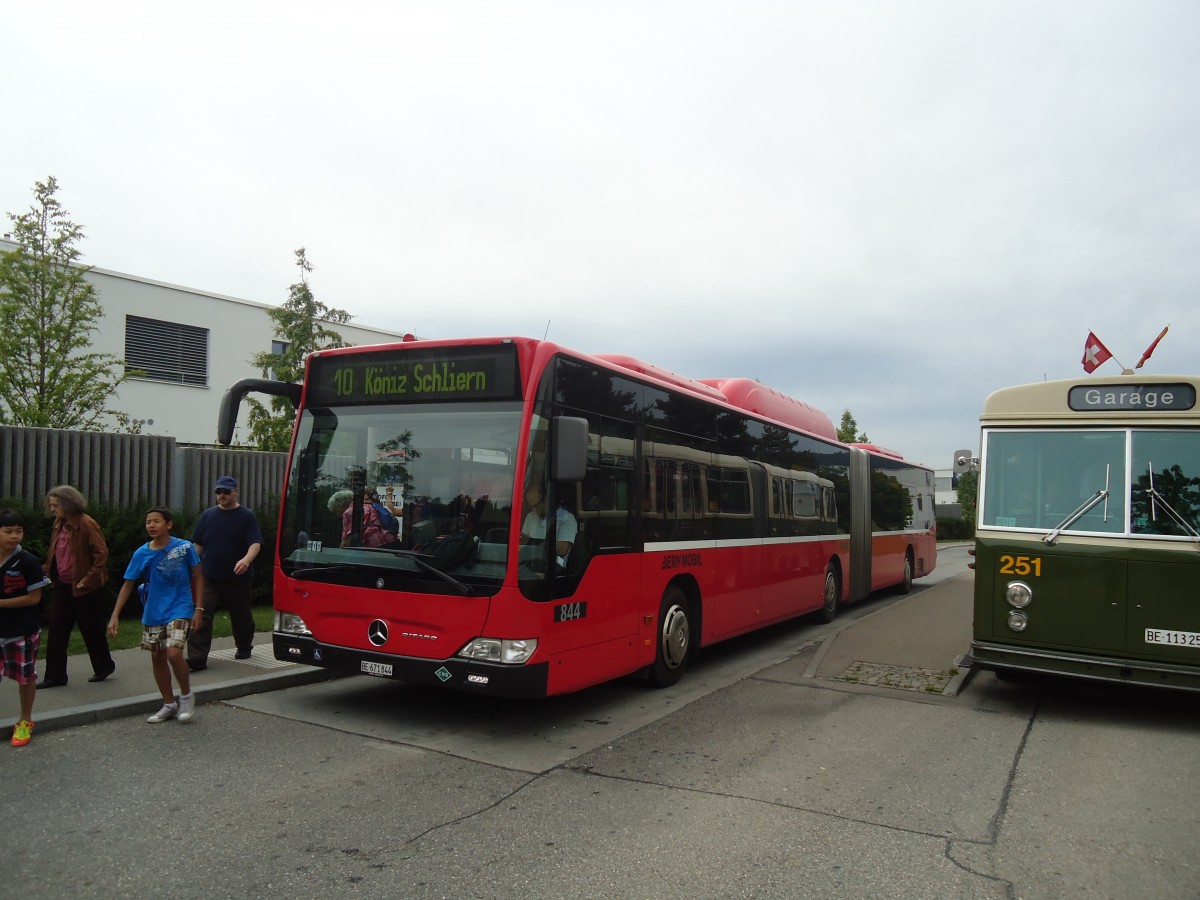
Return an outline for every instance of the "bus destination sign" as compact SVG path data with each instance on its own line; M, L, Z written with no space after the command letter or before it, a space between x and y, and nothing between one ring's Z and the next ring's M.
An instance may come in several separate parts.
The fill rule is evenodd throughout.
M308 406L461 400L493 400L518 398L516 347L503 346L367 352L360 355L344 354L313 359L310 368L307 399Z
M1076 385L1070 388L1068 398L1069 409L1076 411L1181 411L1193 409L1197 401L1195 387L1186 383L1162 383L1152 384L1122 383L1099 385Z

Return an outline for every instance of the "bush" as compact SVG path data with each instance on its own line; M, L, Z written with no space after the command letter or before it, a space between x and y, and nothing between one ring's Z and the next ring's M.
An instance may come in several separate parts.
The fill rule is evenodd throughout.
M277 500L254 509L263 537L263 547L255 562L252 589L252 605L273 606L273 581L276 553L277 526L279 515L279 502Z
M101 525L109 551L108 565L109 581L99 592L100 601L107 611L111 611L123 581L123 574L135 550L148 540L144 526L146 510L157 504L144 500L133 506L118 506L102 501L89 502L87 512ZM278 511L278 503L273 503L270 507L255 510L264 538L264 546L255 563L252 587L252 604L264 606L271 606ZM0 509L11 508L25 516L25 535L22 546L43 561L47 558L49 541L53 520L43 503L33 506L23 500L15 498L1 498ZM172 535L189 540L200 511L173 510ZM140 604L131 599L123 611L122 618L141 617ZM42 605L43 614L49 599L49 591L44 591Z
M974 523L960 518L940 517L936 519L937 529L937 536L939 540L972 540L974 536Z
M52 521L44 504L33 508L23 499L8 497L0 499L0 509L13 509L25 518L24 535L21 546L42 560L46 559L46 554Z

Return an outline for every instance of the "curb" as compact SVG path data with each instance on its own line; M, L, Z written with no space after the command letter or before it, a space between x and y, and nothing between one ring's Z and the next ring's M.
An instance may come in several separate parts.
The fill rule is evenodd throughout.
M968 651L955 659L954 665L958 669L956 673L941 693L945 696L955 697L965 686L975 671L971 663L971 655Z
M154 692L93 704L48 711L35 715L36 735L59 729L101 722L123 717L151 713L162 701L161 694ZM203 704L232 699L252 694L309 684L341 677L340 673L321 668L302 667L295 670L276 674L255 675L232 679L193 689L198 707ZM0 728L12 727L17 719L0 721Z

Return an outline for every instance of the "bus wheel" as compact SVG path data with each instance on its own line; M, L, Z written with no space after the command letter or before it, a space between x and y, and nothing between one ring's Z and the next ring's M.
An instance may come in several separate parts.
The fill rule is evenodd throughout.
M911 590L913 579L913 561L911 552L906 555L902 582L896 585L895 591L900 594L908 594Z
M823 605L817 617L824 623L829 623L833 621L838 613L840 597L840 583L835 566L831 562L826 568L823 599Z
M673 586L667 589L661 602L658 622L656 659L650 669L649 682L653 687L665 687L675 684L683 674L691 647L690 607L687 598L680 588Z

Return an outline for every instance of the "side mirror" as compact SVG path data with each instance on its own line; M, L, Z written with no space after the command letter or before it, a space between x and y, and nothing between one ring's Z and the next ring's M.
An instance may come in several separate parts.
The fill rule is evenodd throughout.
M583 479L586 472L588 424L587 419L579 417L555 416L551 421L551 434L550 480L555 481L577 482Z
M973 470L977 462L969 449L958 450L954 454L953 469L956 474L964 474Z
M270 395L287 397L291 402L294 409L299 407L302 388L300 384L257 378L247 378L239 381L223 395L218 415L217 438L219 443L226 446L231 445L242 398L248 393L254 391Z

